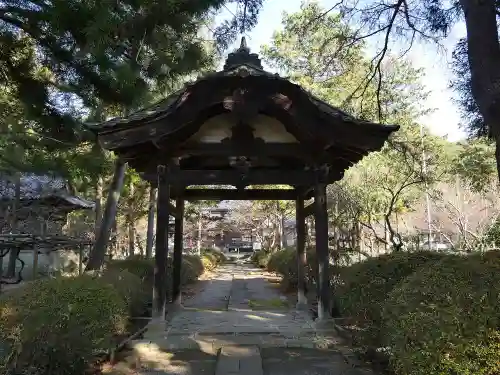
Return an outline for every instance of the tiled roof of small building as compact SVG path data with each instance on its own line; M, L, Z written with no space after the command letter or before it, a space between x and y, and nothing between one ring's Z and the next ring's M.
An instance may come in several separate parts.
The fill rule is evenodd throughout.
M77 209L91 209L95 207L95 203L79 197L71 195L69 190L68 185L63 178L46 175L24 174L20 178L20 197L21 201L28 201L41 200L53 198L60 199ZM0 201L10 201L15 198L16 190L16 185L14 180L6 176L0 177Z

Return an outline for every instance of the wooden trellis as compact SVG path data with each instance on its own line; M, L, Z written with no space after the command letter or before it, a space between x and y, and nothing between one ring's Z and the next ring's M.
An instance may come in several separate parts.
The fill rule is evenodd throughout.
M24 250L33 250L33 278L37 278L38 268L38 258L42 248L44 253L65 250L76 250L79 254L79 260L78 264L79 274L83 273L83 255L86 247L90 248L93 244L93 240L89 238L74 237L61 235L19 234L0 234L0 269L2 269L4 257L13 249ZM26 263L20 257L20 253L18 253L17 259L21 264L21 269L17 272L17 279L8 281L4 280L0 280L0 284L18 284L23 280L22 275L22 271Z

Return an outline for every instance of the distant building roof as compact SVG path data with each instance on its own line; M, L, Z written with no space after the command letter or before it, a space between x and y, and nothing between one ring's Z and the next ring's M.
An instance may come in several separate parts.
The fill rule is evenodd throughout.
M70 193L68 184L63 178L46 175L23 174L20 179L20 199L23 205L28 205L36 201L46 201L47 204L51 204L56 207L61 204L70 209L92 209L96 206L94 202L75 196ZM15 182L12 178L5 176L0 176L0 202L6 203L11 201L15 198L16 190Z

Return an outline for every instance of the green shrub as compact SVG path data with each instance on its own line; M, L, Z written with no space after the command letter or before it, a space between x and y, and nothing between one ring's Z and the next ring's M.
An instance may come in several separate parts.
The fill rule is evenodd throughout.
M437 262L447 256L434 252L424 251L410 253L402 252L381 255L340 269L340 281L335 290L337 304L343 316L351 318L353 323L361 326L367 329L360 338L367 344L377 343L381 318L381 312L388 294L391 290L405 278L424 265Z
M269 253L267 257L267 270L271 272L275 272L282 276L282 283L285 288L290 290L298 288L298 262L296 248L289 248L284 250ZM314 247L306 250L307 259L307 263L305 271L305 280L307 284L312 286L316 281L317 276L316 273L316 256ZM335 267L331 266L329 270L331 275L329 279L333 279L333 275L337 272Z
M312 288L316 282L318 276L317 273L316 263L317 264L316 252L314 247L306 249L307 259L306 277L306 281ZM332 269L330 269L330 273L334 273Z
M397 375L489 375L500 374L500 310L499 306L500 286L500 251L461 257L449 257L420 269L410 276L390 293L383 312L383 343L391 348L391 366Z
M215 269L221 262L222 257L220 256L216 250L208 249L203 249L201 253L201 260L205 271L211 271Z
M285 288L289 290L296 289L298 285L298 263L297 252L295 248L290 248L283 250L274 252L269 254L267 258L267 270L271 272L275 272L282 276L282 283ZM316 270L315 265L316 259L314 249L307 249L307 265L305 271L305 281L309 284L315 282L315 274ZM333 273L333 268L329 270Z
M215 263L218 265L224 263L227 259L225 255L220 251L215 249L203 249L202 251L202 255L207 255L215 260Z
M154 259L149 259L138 257L132 257L127 259L115 260L110 261L107 265L107 270L124 270L129 272L136 276L145 284L152 287L154 280Z
M112 285L115 289L122 297L126 303L129 310L130 316L134 317L141 316L146 311L147 303L151 296L151 290L144 288L143 283L139 277L126 270L112 269L106 269L101 276L102 279Z
M128 316L127 306L122 296L106 281L98 277L85 275L77 277L49 279L38 281L25 286L0 297L0 343L2 343L0 369L2 374L49 375L79 375L85 372L85 368L94 360L97 353L107 350L113 345L115 335L124 333Z
M181 271L181 283L186 284L196 281L198 277L202 275L204 271L203 263L200 257L196 255L183 255Z
M274 252L270 255L267 266L267 271L274 272L282 276L282 283L285 288L288 289L296 288L298 283L297 264L297 254L295 249L290 248Z
M251 261L254 265L259 266L259 258L262 256L263 250L257 250L259 251L254 251L250 258Z
M202 254L201 260L205 271L210 271L214 270L217 266L216 260L215 260L213 256L208 255L204 254L203 256Z
M143 287L148 293L149 300L152 294L148 292L153 289L154 277L154 259L146 259L138 257L121 260L114 260L110 262L107 267L108 270L125 270L139 277L143 283ZM198 278L205 270L205 266L208 269L216 267L218 259L222 259L222 257L218 257L215 251L208 251L203 254L201 258L196 255L183 255L182 259L181 274L181 285L186 285L195 282ZM167 259L167 291L171 292L172 288L172 256Z
M266 250L260 250L253 253L251 259L252 263L261 268L267 268L269 259L272 253Z

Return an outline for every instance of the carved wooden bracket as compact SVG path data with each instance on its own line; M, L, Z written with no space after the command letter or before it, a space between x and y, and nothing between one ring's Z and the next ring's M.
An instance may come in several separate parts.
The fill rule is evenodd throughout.
M238 88L233 92L231 100L232 102L229 109L230 109L237 122L242 121L249 122L258 115L264 103L263 99L254 90L246 88Z
M316 184L322 184L327 182L330 170L329 166L325 164L323 164L315 167L315 174Z

